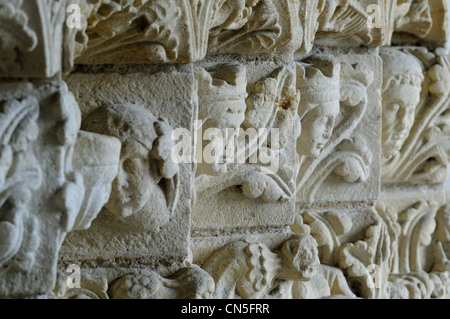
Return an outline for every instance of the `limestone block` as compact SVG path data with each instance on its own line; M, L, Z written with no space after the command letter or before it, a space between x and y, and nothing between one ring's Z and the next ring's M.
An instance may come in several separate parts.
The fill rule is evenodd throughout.
M448 51L442 48L431 52L422 47L400 47L398 48L384 48L379 51L384 63L383 87L382 164L382 180L384 184L403 183L415 184L434 183L444 183L447 179L449 141L448 137L447 114L449 103L449 90L446 84L450 80L449 58Z
M381 60L372 53L366 51L361 53L353 52L345 54L319 54L297 60L297 87L300 91L300 101L298 112L301 124L301 131L296 145L300 163L297 179L296 200L299 205L310 203L318 204L327 202L374 201L378 197L380 181L380 168L378 159L380 155L380 137L381 103L380 99L381 77Z
M194 114L197 106L194 75L191 66L176 66L163 68L156 66L123 66L97 72L95 67L86 72L75 72L67 78L68 84L78 100L83 114L82 130L114 137L121 141L121 151L118 174L112 185L111 195L104 208L88 230L71 233L61 251L61 263L66 264L72 262L80 263L84 266L111 267L115 265L121 267L146 266L154 269L161 268L161 274L166 274L179 268L188 257L192 190L193 188L192 163L179 163L173 161L172 154L175 142L172 138L172 132L177 129L183 129L190 133L193 129Z
M197 142L196 155L196 195L191 222L193 233L200 232L204 235L208 232L243 233L250 229L254 232L263 231L267 228L281 228L291 224L293 219L296 164L295 144L298 128L296 117L299 96L295 86L295 69L293 64L285 65L271 61L250 61L243 60L232 64L218 59L214 61L205 61L196 71L199 89L199 122L198 135L201 139ZM208 138L209 129L214 129L226 138L217 148L217 155L209 161L212 138ZM241 129L234 132L230 129Z

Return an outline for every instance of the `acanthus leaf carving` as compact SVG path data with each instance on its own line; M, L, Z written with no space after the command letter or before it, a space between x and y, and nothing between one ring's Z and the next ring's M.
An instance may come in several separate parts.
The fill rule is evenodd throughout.
M392 194L384 194L377 205L377 211L386 224L390 239L390 250L387 289L387 298L415 299L422 298L447 298L449 292L448 288L450 283L449 274L449 263L445 247L449 244L448 227L448 205L445 201L445 194L441 191L429 191L425 193L422 200L418 200L412 196L395 190ZM392 200L398 197L402 200Z
M151 62L170 62L178 60L179 48L179 36L174 27L178 22L181 16L181 8L172 1L133 1L129 0L121 4L109 1L99 3L92 9L86 30L88 41L87 48L75 61L79 63L96 63L96 61L127 61L130 52L137 54L130 62L142 61Z
M246 50L261 51L271 50L275 44L277 39L281 34L281 27L278 22L279 16L275 6L271 0L240 0L230 4L230 1L221 1L216 3L216 9L211 28L208 47L210 53L219 52L233 52L244 43Z

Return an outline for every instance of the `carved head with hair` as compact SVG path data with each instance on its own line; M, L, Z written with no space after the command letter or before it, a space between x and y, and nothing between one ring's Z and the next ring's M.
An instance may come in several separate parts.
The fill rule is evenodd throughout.
M162 178L171 179L178 171L178 166L171 159L172 140L170 127L165 123L159 120L148 110L143 107L131 104L119 104L100 107L93 112L84 120L82 129L87 131L115 137L121 141L122 145L118 174L113 183L110 199L105 206L112 214L121 217L126 217L143 209L149 200L151 194Z
M284 264L282 276L284 280L297 280L306 281L312 278L316 273L316 269L320 262L318 255L318 246L316 241L310 234L295 234L283 244L281 251L284 260Z
M327 57L318 57L309 59L301 63L297 64L297 86L300 90L301 96L298 110L301 122L301 135L297 142L297 150L299 154L309 157L317 158L331 137L335 125L335 121L340 109L340 64Z
M410 54L405 53L395 48L380 48L380 55L383 60L383 85L382 102L383 108L382 131L382 151L384 159L388 160L395 156L401 149L409 134L414 122L415 112L416 108L420 102L421 88L424 77L422 66L418 60Z

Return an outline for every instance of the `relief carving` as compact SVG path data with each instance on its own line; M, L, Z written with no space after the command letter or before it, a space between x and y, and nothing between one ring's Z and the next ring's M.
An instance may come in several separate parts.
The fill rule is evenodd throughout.
M86 153L80 156L81 149L76 145L81 118L77 102L64 84L59 87L46 85L35 90L30 86L22 86L26 92L6 91L6 96L25 93L25 97L3 99L0 104L1 114L0 118L2 142L1 151L2 218L0 223L2 231L1 258L2 269L1 275L0 295L22 297L48 293L54 281L55 272L49 270L55 267L59 249L67 233L77 227L86 226L97 214L109 194L108 187L115 175L114 169L105 180L100 180L101 172L95 169L89 171L93 180L83 180L83 173L87 167L79 167L76 161L89 160L100 168L106 157L88 158ZM104 148L108 158L114 163L114 149L100 137L94 137L98 146L105 143ZM41 274L40 269L48 270ZM101 197L92 199L93 195ZM91 187L97 184L100 188Z
M442 204L445 199L445 194L441 191L430 192L425 195L425 199L418 201L413 197L394 191L394 197L403 197L401 201L393 201L391 197L386 195L378 204L377 210L387 225L391 244L391 253L389 257L389 281L387 287L387 297L392 298L415 299L430 298L447 298L450 286L449 275L449 263L446 250L449 242L448 233L448 207L447 203Z
M214 290L215 285L213 280L209 274L196 265L191 265L181 269L173 274L164 277L153 271L146 269L132 269L115 271L113 270L109 273L103 269L83 269L83 275L80 279L79 287L67 288L67 282L70 278L63 271L59 270L57 281L55 288L52 292L52 297L66 299L206 299L210 298Z
M359 209L345 209L340 210L326 209L319 211L308 210L299 212L291 229L296 233L304 233L311 234L317 242L321 266L326 266L331 274L342 271L345 275L345 280L340 285L344 282L347 289L342 288L342 294L348 297L377 298L384 298L386 289L388 260L390 255L389 250L390 243L386 227L382 219L370 208L363 208ZM369 270L375 264L380 270L379 277L374 278ZM363 218L365 223L360 224ZM345 292L350 290L351 294Z
M270 50L276 44L277 38L281 36L282 29L279 23L279 16L276 8L272 0L249 0L227 1L222 0L215 3L214 13L210 27L209 41L208 45L210 53L221 52L233 52L242 47L247 51L248 50L264 52Z
M41 297L87 299L235 298L240 299L381 298L450 298L450 192L444 191L450 157L450 62L448 48L448 9L444 0L37 0L0 0L0 298ZM75 264L81 268L80 287L71 288L64 267ZM69 3L80 9L80 28L73 28L66 23Z
M0 253L0 265L3 266L16 256L22 246L25 252L22 256L29 257L21 264L28 268L33 266L34 260L34 254L39 244L39 238L37 234L38 221L29 210L28 204L32 191L39 188L42 176L41 169L37 160L31 152L31 144L37 137L38 132L37 119L39 115L39 106L37 100L31 97L20 100L2 100L0 106L1 113L0 117L1 133L1 153L0 158L1 168L0 173L2 217L0 223L1 248ZM33 234L32 238L36 241L28 246L24 232Z
M354 133L361 121L365 122L364 118L369 117L368 109L369 97L368 89L374 80L374 72L369 69L370 62L366 61L350 64L344 58L341 62L335 58L324 56L315 56L297 63L297 85L300 89L300 101L298 114L301 122L301 132L297 142L297 151L300 157L300 167L297 179L297 202L311 202L315 200L320 200L320 188L327 178L333 178L337 183L339 179L345 183L364 183L374 174L372 164L373 153L368 144L369 139L363 135L358 136ZM344 196L341 200L349 200L348 196ZM370 111L378 113L374 105L375 109Z
M174 143L171 138L171 128L164 122L159 120L149 111L144 108L130 104L101 106L88 116L83 123L83 129L92 132L117 138L122 143L118 174L112 185L111 196L105 207L110 213L119 218L138 213L142 210L151 211L152 204L149 200L151 193L159 190L166 198L167 205L171 213L175 209L178 195L177 182L178 165L172 161L171 152Z
M317 244L309 234L298 234L291 237L278 249L273 251L263 244L244 241L238 241L227 245L214 252L205 262L202 266L214 279L216 286L213 298L250 299L284 299L327 298L338 295L349 297L354 297L354 295L346 284L343 274L338 269L319 264Z
M91 13L87 21L86 35L89 40L86 50L75 61L79 63L96 63L100 61L114 61L128 62L130 52L134 53L133 61L139 59L143 62L168 62L184 60L178 56L180 52L180 44L179 35L175 29L180 19L182 9L173 1L138 1L128 0L120 3L108 0L99 2L91 9Z
M383 164L382 171L384 183L437 183L444 182L447 178L448 153L447 122L448 97L449 89L441 85L449 79L449 62L448 53L443 49L438 49L433 53L423 48L406 47L404 48L390 48L382 49L380 54L385 64L383 103Z
M273 96L267 96L266 92L256 92L249 97L246 104L247 92L242 89L246 87L246 71L243 66L235 65L222 65L208 71L203 69L198 72L199 83L199 117L202 121L202 126L199 133L204 135L207 130L216 128L220 130L225 141L222 149L218 150L219 154L212 166L206 163L198 163L196 185L197 195L200 199L203 192L219 192L224 189L239 186L244 196L250 198L262 197L263 201L272 202L290 199L292 191L287 184L289 179L283 181L273 164L266 165L258 161L253 161L256 157L260 158L261 148L266 148L270 152L276 152L282 156L281 152L275 144L271 150L270 142L275 139L269 130L273 127L283 127L277 120L278 113L283 114L291 112L291 101L282 102L282 90L287 90L283 86L289 76L289 71L284 69L275 71L272 76L257 83L255 87L267 89L266 85L272 85L276 91ZM244 130L266 128L267 132L250 137L248 144ZM293 120L288 113L283 120L287 123ZM208 141L203 140L203 148L208 147ZM242 129L237 131L229 133L231 129ZM275 177L272 173L271 169L274 169ZM279 148L283 148L282 141ZM214 175L219 175L219 177L210 177Z

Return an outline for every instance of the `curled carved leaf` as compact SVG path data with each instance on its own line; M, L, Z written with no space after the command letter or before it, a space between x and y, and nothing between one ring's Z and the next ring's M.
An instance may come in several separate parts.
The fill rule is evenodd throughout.
M365 182L369 176L370 172L370 168L369 166L372 161L372 155L369 149L368 149L364 140L358 137L353 138L344 140L339 147L340 151L348 152L348 156L347 156L342 164L336 168L335 173L339 175L344 178L344 180L350 183L353 183L359 180Z
M447 95L450 89L447 84L450 77L450 63L448 55L441 55L437 57L438 64L431 67L428 72L428 75L432 81L432 83L429 88L429 90L432 94L436 96Z
M20 8L22 1L0 0L0 74L4 73L9 74L19 71L20 67L20 64L17 60L17 51L31 51L37 46L37 37L35 32L28 27L28 20L27 16Z
M212 30L210 32L209 47L211 52L217 52L224 49L233 51L237 47L244 44L253 51L264 50L268 50L272 48L281 34L281 27L278 22L279 16L272 0L257 0L245 1L245 8L243 0L238 0L231 2L224 2L219 14L215 16Z

